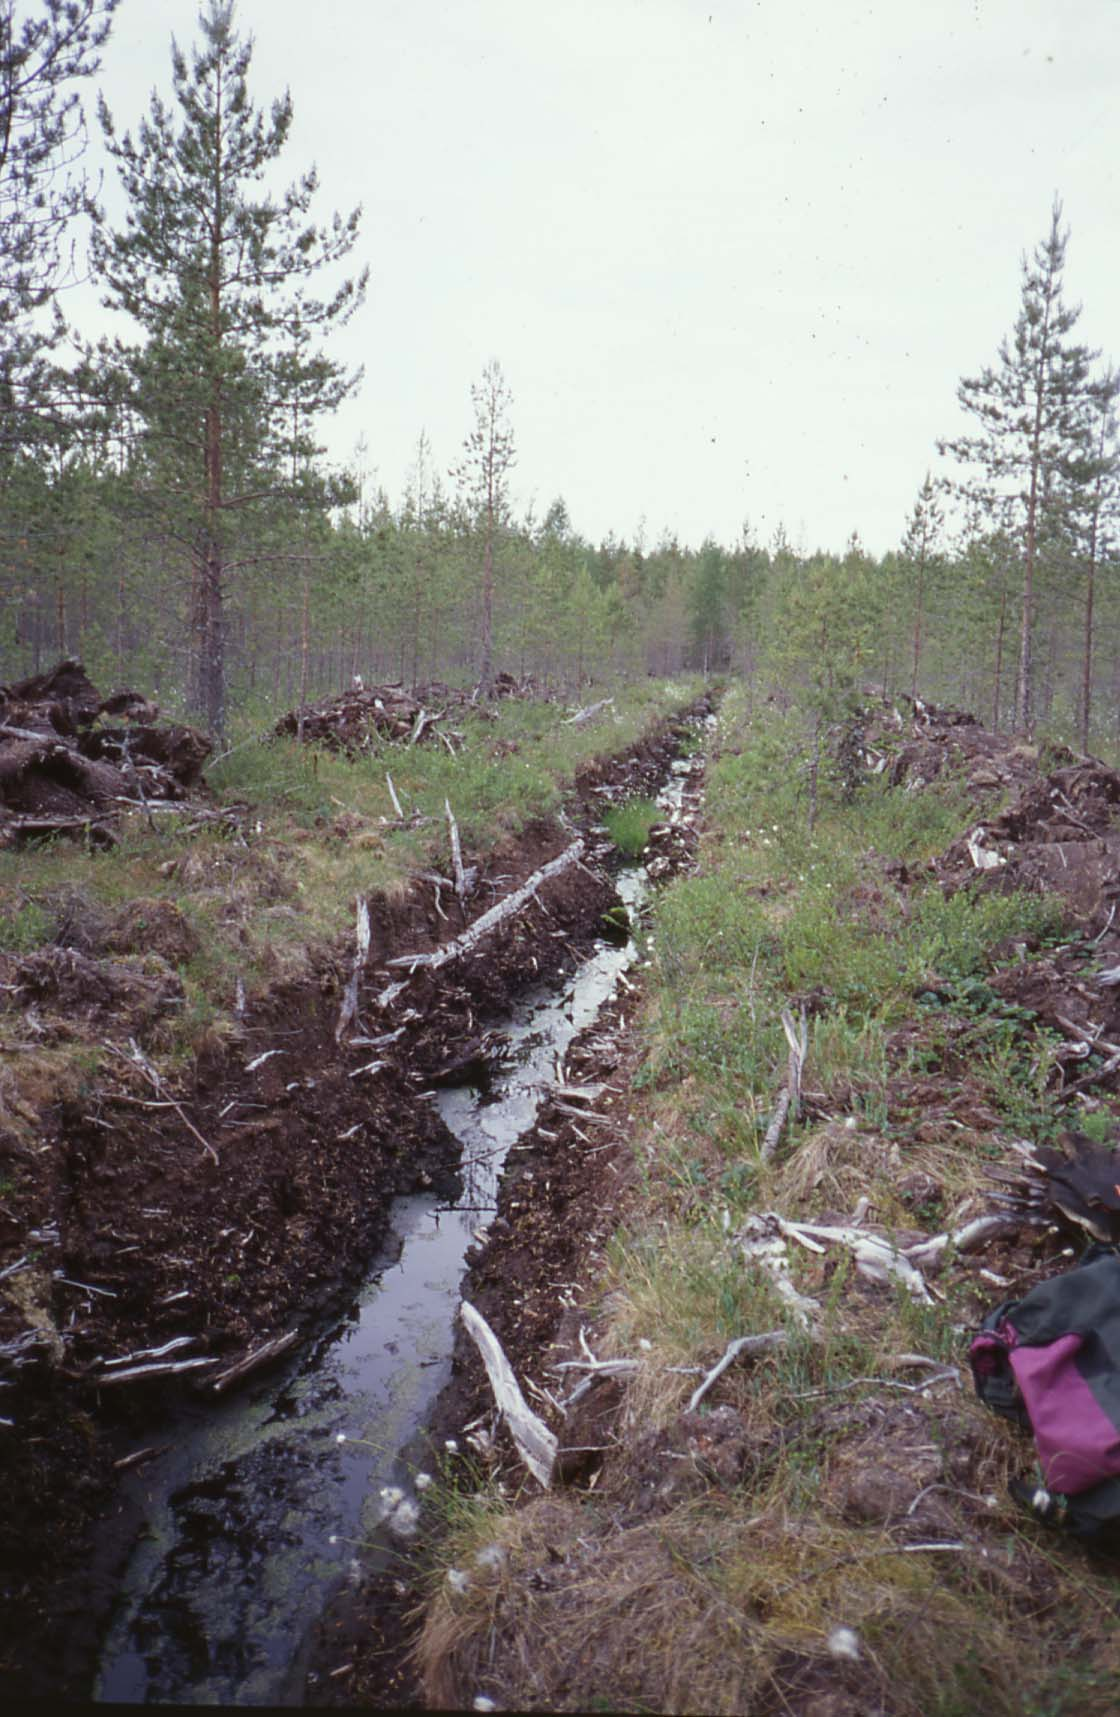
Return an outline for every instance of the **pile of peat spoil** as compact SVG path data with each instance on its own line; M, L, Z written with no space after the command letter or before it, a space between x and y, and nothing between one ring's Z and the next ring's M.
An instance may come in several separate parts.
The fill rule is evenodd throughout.
M103 698L78 661L65 660L48 672L0 689L0 847L59 833L80 833L100 845L112 844L112 823L124 806L135 808L184 800L199 781L212 745L193 728L159 721L159 709L140 694L126 689Z
M325 702L304 704L286 714L274 725L273 734L354 756L385 742L410 746L439 740L454 753L462 743L462 734L445 724L448 716L468 708L485 709L472 694L437 681L408 690L400 681L366 687L357 676L350 689ZM540 700L542 693L532 680L501 673L495 679L491 695L496 698L519 697Z
M598 859L586 853L530 890L524 905L456 959L413 964L406 956L432 956L574 844L572 823L540 821L471 859L478 876L468 904L440 904L420 879L400 896L368 898L368 943L349 944L310 952L305 973L242 1001L225 1031L209 1035L189 1068L170 1076L147 1041L153 1023L175 998L175 939L190 929L169 903L147 902L105 924L61 917L53 942L33 955L7 954L0 998L0 1043L12 1052L0 1091L0 1170L6 1190L0 1214L0 1426L8 1502L0 1535L0 1584L5 1602L0 1668L11 1690L84 1697L137 1519L120 1500L117 1470L143 1470L153 1425L166 1423L176 1400L213 1401L313 1334L331 1308L346 1303L384 1237L391 1200L427 1189L455 1197L457 1147L432 1104L415 1098L485 1060L487 1023L526 985L568 972L598 937L615 888ZM684 716L663 722L622 756L588 764L577 780L569 815L592 822L604 797L648 791L664 778L684 728ZM57 1077L63 1056L89 1059L82 1081Z

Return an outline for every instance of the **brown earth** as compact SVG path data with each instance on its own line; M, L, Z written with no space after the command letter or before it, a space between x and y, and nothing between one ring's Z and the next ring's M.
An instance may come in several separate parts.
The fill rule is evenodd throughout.
M0 1072L0 1404L6 1507L0 1532L1 1674L11 1690L82 1696L98 1624L83 1577L90 1533L111 1507L114 1457L142 1439L143 1427L177 1389L204 1395L224 1370L311 1321L357 1280L383 1236L388 1201L399 1192L454 1185L454 1143L427 1104L405 1101L478 1052L481 1024L528 981L568 970L597 936L614 888L602 869L574 865L543 886L539 904L512 917L479 950L431 975L419 968L390 1007L380 1011L373 997L399 974L384 964L396 955L433 949L461 926L437 914L431 888L418 883L400 899L371 898L371 955L362 979L357 1016L337 1040L343 993L354 963L352 945L311 951L305 974L248 1001L231 1035L213 1037L174 1089L165 1084L144 1047L164 1011L178 999L175 965L192 933L173 905L135 900L106 922L84 909L60 921L53 944L33 954L4 956L0 973L0 1047L11 1052L10 1072ZM604 796L648 791L663 779L682 729L669 720L619 759L593 761L578 776L568 815L596 822ZM489 905L570 843L571 828L539 821L476 860L476 898ZM56 1069L78 1043L88 1056L88 1073L61 1094ZM401 1030L378 1050L351 1041ZM142 1372L187 1361L182 1375Z

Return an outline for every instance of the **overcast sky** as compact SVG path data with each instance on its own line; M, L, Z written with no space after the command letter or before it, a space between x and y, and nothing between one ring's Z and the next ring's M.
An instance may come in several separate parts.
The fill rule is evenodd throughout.
M992 359L1018 308L1021 254L1044 236L1055 191L1071 228L1066 292L1085 306L1079 334L1118 359L1120 0L810 0L238 0L237 23L256 43L250 90L262 105L288 86L296 108L286 178L318 164L323 214L365 205L359 258L372 268L366 305L332 349L365 367L365 383L328 431L332 454L348 460L363 435L372 477L398 500L422 428L446 472L470 426L470 388L491 356L499 358L514 396L515 499L543 510L560 493L583 534L626 536L735 539L745 518L766 541L781 520L799 546L840 549L854 528L875 553L897 544L938 436L957 429L956 382ZM169 41L196 39L196 0L123 0L98 81L120 128L134 127L154 86L170 94Z

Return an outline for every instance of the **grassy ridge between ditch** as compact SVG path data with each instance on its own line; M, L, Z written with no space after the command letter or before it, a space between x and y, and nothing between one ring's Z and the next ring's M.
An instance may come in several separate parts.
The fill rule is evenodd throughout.
M0 854L0 955L24 955L59 941L98 948L108 929L120 951L168 960L182 982L182 995L146 1039L148 1048L183 1063L232 1028L238 983L249 996L303 972L309 951L352 933L356 895L401 896L418 870L452 875L445 801L451 804L467 859L485 856L533 822L558 814L577 774L597 758L621 752L699 693L699 680L650 681L618 689L611 709L594 722L572 725L560 704L512 699L463 715L461 749L453 754L433 742L411 748L371 738L369 750L353 759L283 737L241 745L207 770L209 805L226 816L200 821L194 808L149 819L139 812L121 818L113 848L89 851L66 839ZM89 1078L95 1046L78 1055L80 1077ZM405 822L398 821L387 778L391 776Z
M744 1262L735 1235L754 1211L810 1221L848 1221L861 1195L890 1236L940 1232L981 1209L982 1170L1017 1134L1050 1135L1059 1123L1046 1083L1057 1043L1022 1010L1002 1006L984 979L1074 935L1053 896L942 891L926 862L969 826L969 800L952 778L908 794L872 779L846 801L838 783L826 784L814 833L807 832L798 713L767 706L750 720L743 688L728 693L708 758L706 831L698 870L666 887L653 912L630 1133L637 1182L587 1319L595 1353L639 1360L639 1370L598 1422L605 1462L590 1485L511 1499L498 1483L449 1486L417 1658L429 1706L469 1705L480 1696L505 1709L797 1713L804 1717L1113 1713L1120 1673L1117 1568L1033 1524L1007 1498L1007 1477L1034 1473L1031 1444L974 1401L963 1355L968 1333L988 1306L1009 1295L976 1274L992 1258L948 1259L931 1305L861 1279L838 1247L818 1256L792 1247L793 1282L821 1305L820 1338L810 1341L788 1313L767 1273ZM768 1165L759 1150L788 1058L779 1011L806 1007L805 1111ZM732 1365L693 1413L688 1396L735 1337L784 1329L783 1349ZM1111 1120L1090 1098L1079 1125ZM931 1083L952 1103L931 1104Z

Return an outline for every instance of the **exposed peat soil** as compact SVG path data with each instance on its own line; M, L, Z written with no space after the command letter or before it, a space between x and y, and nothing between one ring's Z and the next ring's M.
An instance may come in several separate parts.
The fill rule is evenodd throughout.
M181 1400L194 1416L238 1387L238 1368L312 1336L352 1293L384 1242L391 1201L415 1193L458 1194L457 1145L424 1091L466 1078L488 1058L487 1027L527 985L555 982L593 947L616 893L610 876L593 858L567 867L475 950L434 973L389 968L392 957L434 949L571 844L576 828L597 823L604 800L656 791L685 732L683 717L663 723L621 757L597 759L580 770L564 824L541 820L482 856L473 900L463 915L452 901L438 914L431 887L417 882L401 900L369 899L371 942L353 1018L338 1032L354 964L354 944L314 953L305 975L248 1002L235 1035L199 1056L185 1088L155 1088L143 1056L144 1024L174 994L174 940L184 929L173 908L122 915L109 927L80 919L39 954L3 956L4 1040L34 1047L40 1087L23 1080L0 1133L0 1168L6 1188L0 1216L0 1411L6 1503L0 1533L0 1582L4 1596L0 1673L8 1692L87 1698L113 1595L140 1520L125 1487ZM80 1094L60 1100L51 1085L51 1049L76 1042L104 1045ZM381 1008L375 998L403 977L405 987Z

